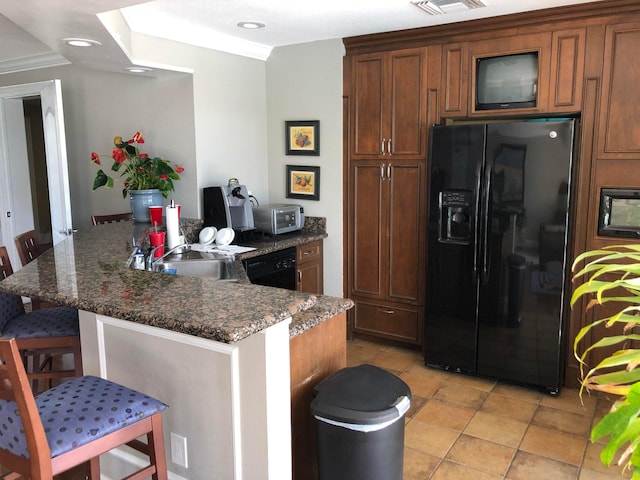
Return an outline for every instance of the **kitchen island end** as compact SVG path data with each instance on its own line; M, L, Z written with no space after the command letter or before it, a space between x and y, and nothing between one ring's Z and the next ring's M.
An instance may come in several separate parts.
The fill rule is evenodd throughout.
M344 319L344 312L353 305L350 300L312 295L237 282L221 282L210 279L170 275L129 269L124 265L131 249L132 223L97 226L68 238L1 283L0 287L10 292L79 308L84 371L122 383L161 399L170 405L165 415L165 444L172 478L206 479L291 479L291 427L290 322L298 313L303 332L336 317ZM103 458L104 469L110 477L120 475L139 459L123 449ZM186 438L187 450L182 461L171 453L171 434ZM333 364L343 367L345 350L339 347Z

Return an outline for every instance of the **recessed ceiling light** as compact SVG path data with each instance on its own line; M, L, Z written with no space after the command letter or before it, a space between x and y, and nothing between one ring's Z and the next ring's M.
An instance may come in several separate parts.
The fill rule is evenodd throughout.
M125 69L131 73L143 73L152 71L152 69L151 68L143 67L139 67L135 66L137 67L128 67Z
M241 22L237 24L238 27L246 29L258 29L265 28L266 24L259 22Z
M89 47L102 45L99 41L83 38L65 38L61 40L70 46L81 47Z

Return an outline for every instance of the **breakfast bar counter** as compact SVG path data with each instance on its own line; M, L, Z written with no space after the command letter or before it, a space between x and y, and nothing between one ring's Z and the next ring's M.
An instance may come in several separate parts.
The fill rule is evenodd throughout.
M322 332L329 326L332 336L326 341L340 345L330 362L331 370L345 365L345 311L352 306L351 300L253 285L243 276L233 282L131 269L125 265L131 251L132 238L145 237L145 226L125 222L97 226L75 233L2 282L0 288L16 294L73 307L79 309L83 365L84 373L102 376L155 396L171 406L164 415L165 445L172 475L183 479L292 479L291 428L282 428L291 424L294 385L298 374L289 375L298 351L305 352L305 335L313 331ZM137 463L138 459L129 453L117 451L102 459L105 471L117 476L124 465ZM188 445L188 458L171 458L171 433L185 438ZM290 342L295 336L297 344L290 355Z

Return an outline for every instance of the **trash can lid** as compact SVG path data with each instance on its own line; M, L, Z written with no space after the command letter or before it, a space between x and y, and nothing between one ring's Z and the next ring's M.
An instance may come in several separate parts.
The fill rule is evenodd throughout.
M409 406L411 394L410 390L406 383L396 376L378 367L367 364L343 369L322 380L314 389L314 399L311 405L312 415L322 417L333 421L354 424L368 425L388 422L404 415Z

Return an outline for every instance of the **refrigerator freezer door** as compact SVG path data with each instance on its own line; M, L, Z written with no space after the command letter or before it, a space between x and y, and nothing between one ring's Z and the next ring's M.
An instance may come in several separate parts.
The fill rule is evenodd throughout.
M476 218L479 200L478 191L482 170L485 126L481 125L446 127L435 126L432 130L431 152L428 161L430 165L427 246L427 283L424 351L427 365L468 372L475 372L476 344L476 309L478 290L478 283L475 273L478 254L478 233L479 225Z
M563 293L568 215L568 190L570 185L573 136L573 121L559 122L528 122L488 125L486 144L486 171L490 188L485 194L488 201L486 240L487 276L479 287L477 373L539 386L556 391L560 385L560 351L564 300Z

